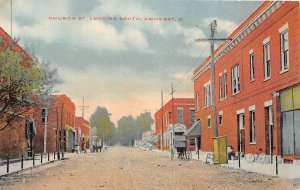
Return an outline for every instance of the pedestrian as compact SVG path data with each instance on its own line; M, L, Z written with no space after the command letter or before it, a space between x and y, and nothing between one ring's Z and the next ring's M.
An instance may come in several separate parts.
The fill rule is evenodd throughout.
M102 149L102 143L100 147L100 153Z

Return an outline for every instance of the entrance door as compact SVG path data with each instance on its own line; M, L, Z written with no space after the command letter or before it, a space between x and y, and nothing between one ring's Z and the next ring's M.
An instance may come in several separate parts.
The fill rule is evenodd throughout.
M282 123L283 121L282 130L282 151L283 155L288 155L292 156L295 155L299 156L300 154L300 110L296 110L292 111L284 112L282 114Z
M282 151L283 155L294 155L294 123L293 111L288 111L290 112L286 112L282 113L282 118L283 122L282 129Z
M244 153L245 151L245 140L244 125L245 124L244 119L244 114L238 114L237 116L238 132L238 151Z
M201 134L197 139L198 150L201 149Z
M295 139L295 155L300 156L300 110L295 110L294 113L294 125L295 137L294 135Z
M265 151L266 149L266 154L270 155L271 159L271 163L272 163L273 147L273 106L270 106L265 108L265 135L266 143Z
M299 157L300 155L300 86L296 86L298 87L291 88L284 91L280 93L280 103L282 115L282 154L285 155L295 156Z

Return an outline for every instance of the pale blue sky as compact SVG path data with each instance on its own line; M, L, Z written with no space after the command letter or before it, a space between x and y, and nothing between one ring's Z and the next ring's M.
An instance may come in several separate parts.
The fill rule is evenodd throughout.
M218 37L226 37L262 3L255 1L198 1L168 0L164 1L158 0L150 1L124 0L120 1L110 0L51 0L13 0L13 36L21 37L21 43L33 46L37 55L41 58L48 61L59 70L59 74L64 82L55 88L61 93L68 95L79 106L84 96L89 107L86 113L87 119L98 105L107 107L115 123L122 116L131 115L135 116L146 109L154 113L160 106L160 90L165 91L164 102L168 101L172 81L176 87L175 97L193 97L193 83L191 79L193 70L200 65L209 54L208 43L195 43L193 39L209 37L209 24L213 18L218 22ZM154 17L162 17L181 18L184 20L174 22L164 21L100 21L90 20L90 16L137 17L143 18ZM10 0L0 0L0 26L10 34ZM57 21L49 20L50 16L54 17L69 16L78 17L83 15L87 18L83 21L76 20L70 21ZM78 116L81 110L77 109Z

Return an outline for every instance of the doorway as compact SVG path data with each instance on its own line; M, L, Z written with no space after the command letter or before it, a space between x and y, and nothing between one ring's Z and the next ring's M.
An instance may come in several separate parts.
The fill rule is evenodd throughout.
M284 91L280 92L280 105L281 117L282 127L281 131L282 139L281 137L282 142L281 143L282 147L281 151L283 156L289 156L294 157L295 155L298 159L300 156L300 87L298 84L298 86L291 88L288 89Z
M270 157L271 162L272 164L273 156L273 146L274 148L273 141L274 137L273 136L273 131L274 127L273 121L274 123L273 112L273 106L267 106L269 107L265 107L265 146L266 154L271 156Z
M295 156L295 155L299 156L300 154L300 110L292 110L294 111L283 112L282 115L282 154L288 156Z
M237 117L238 133L238 151L242 153L245 153L245 134L244 130L245 122L245 117L243 112L242 114L238 114Z

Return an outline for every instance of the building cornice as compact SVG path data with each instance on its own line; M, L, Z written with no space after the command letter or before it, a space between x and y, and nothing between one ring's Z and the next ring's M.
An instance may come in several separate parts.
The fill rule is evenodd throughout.
M194 106L194 104L192 103L188 104L190 103L174 103L174 106Z
M222 44L220 49L214 52L215 56L215 62L216 62L229 52L236 46L247 36L269 17L285 3L284 1L274 1L269 4L259 13L246 25L234 36L233 36L231 41L228 41L224 43L224 44L222 48ZM210 68L210 60L207 60L204 64L203 68L198 71L197 71L192 78L193 82L194 81L198 78L206 71Z

